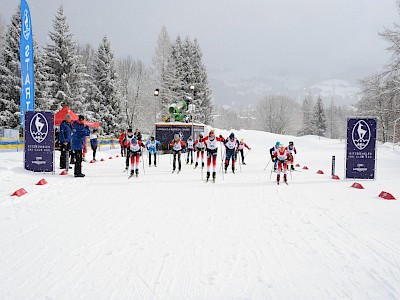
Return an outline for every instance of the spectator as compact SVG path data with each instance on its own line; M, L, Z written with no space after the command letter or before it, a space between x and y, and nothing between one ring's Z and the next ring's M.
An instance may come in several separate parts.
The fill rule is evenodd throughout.
M65 118L60 125L59 140L61 153L60 158L60 168L62 169L66 169L73 168L69 166L69 155L71 147L71 136L72 132L71 117L68 113Z
M86 125L85 118L83 115L79 115L78 121L74 121L72 125L72 149L74 153L75 159L74 177L83 177L86 175L82 173L82 153L83 147L87 137L90 135L90 131L89 126Z
M136 128L134 135L135 138L139 141L143 140L142 139L142 136L138 129Z

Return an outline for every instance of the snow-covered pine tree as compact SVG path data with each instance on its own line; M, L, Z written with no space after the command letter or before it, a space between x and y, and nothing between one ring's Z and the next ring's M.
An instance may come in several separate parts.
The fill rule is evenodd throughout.
M213 122L212 115L213 107L211 95L211 90L209 85L207 72L204 64L202 60L202 52L199 44L196 38L192 43L189 39L186 43L185 42L187 50L186 49L187 54L189 63L187 79L188 81L188 86L193 84L195 87L194 99L194 103L196 106L195 120L207 124L212 124Z
M103 129L106 134L117 134L119 130L117 120L120 114L119 103L118 78L113 54L110 43L105 35L104 36L95 55L93 68L94 72L93 76L95 85L96 85L98 93L94 99L92 99L89 109L94 112L95 120L100 121Z
M35 39L33 40L34 44L34 68L35 86L34 84L35 90L35 110L49 110L51 105L49 101L49 96L48 81L47 83L48 76L46 72L46 67L45 63L44 52L40 51Z
M154 86L159 89L159 96L155 100L155 110L158 116L166 113L166 110L171 100L171 95L168 95L168 90L166 87L165 81L167 80L168 64L171 60L171 55L172 49L171 40L165 26L162 26L161 30L158 37L157 44L153 58L153 74Z
M326 133L326 128L327 128L325 111L323 103L321 96L318 96L316 103L313 110L312 119L311 123L313 124L313 127L315 131L314 134L320 136L324 136L325 131Z
M161 90L164 92L161 96L161 115L163 119L168 113L168 106L181 96L180 93L180 79L178 69L178 61L177 59L178 55L176 47L172 44L171 52L171 56L167 60L167 65L165 74L161 86Z
M17 127L19 124L20 100L21 82L19 49L20 41L20 30L21 26L19 6L11 19L11 23L8 25L4 40L4 47L2 50L0 57L0 126L13 127Z
M331 99L330 105L328 109L327 110L327 136L332 139L335 139L339 137L338 126L338 110L334 103L333 99Z
M305 135L311 135L315 133L314 126L312 123L312 118L314 105L314 101L312 96L310 92L304 97L301 109L303 117L303 123L301 129L298 133L300 136Z
M4 44L6 28L6 23L5 23L3 18L0 14L0 49L5 49L4 48ZM1 50L0 51L1 53Z
M86 91L84 85L84 83L87 77L86 68L80 61L77 52L77 47L72 35L69 31L69 26L67 22L67 18L64 14L63 6L61 5L58 10L53 23L53 32L49 32L49 36L51 43L44 48L46 61L45 60L48 77L49 87L49 96L51 99L51 110L58 110L67 104L71 109L77 113L83 113L84 109L83 103L85 102Z

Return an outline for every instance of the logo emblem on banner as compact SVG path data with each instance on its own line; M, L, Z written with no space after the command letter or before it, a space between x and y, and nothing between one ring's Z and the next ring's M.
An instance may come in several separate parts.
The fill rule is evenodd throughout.
M23 34L25 39L26 39L27 41L30 36L31 32L31 28L29 15L28 10L25 9L24 11L23 18Z
M41 143L42 141L46 139L48 132L49 127L46 119L41 113L37 113L31 120L30 125L30 133L32 137L37 143Z
M371 131L369 125L363 120L359 120L354 126L352 132L352 140L354 144L357 149L361 150L365 149L368 145L370 141L371 137Z

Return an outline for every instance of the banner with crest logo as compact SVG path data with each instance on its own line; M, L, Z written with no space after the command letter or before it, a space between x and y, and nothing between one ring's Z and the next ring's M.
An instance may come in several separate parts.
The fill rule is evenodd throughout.
M34 62L33 49L32 28L31 17L29 7L26 0L21 0L20 6L21 20L20 48L21 79L20 109L20 124L23 129L24 121L25 111L34 111Z
M348 118L347 127L347 138L346 161L346 178L361 179L375 179L376 159L376 118Z
M37 112L30 111L25 112L25 142L24 155L25 169L37 172L54 172L54 114L51 112L35 111Z

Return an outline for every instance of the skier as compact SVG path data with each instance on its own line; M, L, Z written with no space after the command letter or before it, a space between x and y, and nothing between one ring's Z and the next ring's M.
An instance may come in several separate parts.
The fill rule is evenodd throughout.
M195 141L194 146L195 151L197 152L196 154L196 158L195 169L198 165L199 156L201 155L201 158L202 168L204 168L204 155L205 147L203 135L201 132L199 135L199 138Z
M134 176L136 171L136 177L138 177L139 171L139 164L141 153L141 147L145 148L145 146L142 142L138 140L134 137L135 136L131 137L130 138L128 134L126 144L129 150L131 161L131 166L130 177Z
M279 144L278 149L279 150L274 153L274 157L277 162L278 166L277 171L277 183L279 186L280 178L280 174L282 171L282 167L283 169L283 174L284 172L283 178L285 183L287 184L287 163L291 158L291 156L289 152L283 144Z
M90 143L93 153L93 161L96 161L96 153L98 145L98 138L99 136L97 132L98 131L97 129L93 129L93 131L90 135Z
M130 127L127 131L127 135L125 137L123 141L123 146L126 151L126 164L125 171L128 171L129 166L130 150L128 144L128 139L131 140L134 136L133 137L133 132L131 128Z
M232 172L235 173L235 164L236 156L235 158L236 151L237 145L238 147L238 142L234 135L233 131L229 136L229 137L225 139L224 139L221 134L219 137L222 141L224 144L226 149L225 160L225 173L227 173L227 171L229 164L230 159L232 159Z
M207 173L206 180L208 181L210 177L210 166L212 162L213 170L213 175L212 173L213 182L215 182L216 176L216 163L218 147L217 142L222 142L223 138L215 136L214 131L215 130L211 129L208 136L204 138L204 142L207 152Z
M139 141L143 140L142 139L142 135L139 131L137 127L134 134L134 137Z
M186 164L190 163L189 162L189 155L191 159L191 164L193 164L193 156L194 146L194 142L192 138L192 136L190 136L187 141L186 143L187 145L187 157Z
M245 146L248 150L252 150L251 149L244 141L244 139L241 139L238 146L237 147L237 152L240 152L242 161L243 166L247 164L244 162L244 148Z
M181 137L177 134L175 134L174 138L170 143L170 147L172 148L173 158L173 172L171 173L174 173L176 168L176 159L178 156L178 172L176 173L180 173L181 169L181 154L182 148L183 148L187 145L179 138Z
M125 130L123 130L119 137L119 141L121 149L121 157L122 157L126 156L127 152L127 149L125 145L126 138L126 134L127 135Z
M274 171L276 171L277 167L277 162L274 156L275 152L278 151L278 150L280 143L278 140L275 145L269 150L272 162L274 163Z
M161 143L157 140L156 141L154 136L151 136L150 140L146 142L146 147L149 152L149 166L151 166L151 156L154 155L154 166L157 167L156 163L157 159L157 150Z
M291 170L295 171L294 164L294 154L297 154L297 151L295 147L294 148L294 143L291 141L290 141L288 146L287 149L289 151L291 158L288 162L291 166Z

